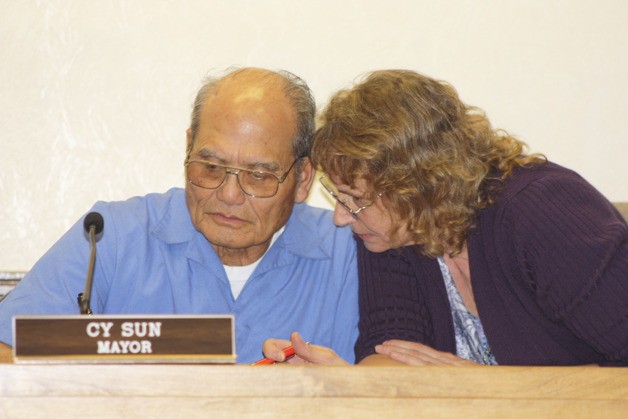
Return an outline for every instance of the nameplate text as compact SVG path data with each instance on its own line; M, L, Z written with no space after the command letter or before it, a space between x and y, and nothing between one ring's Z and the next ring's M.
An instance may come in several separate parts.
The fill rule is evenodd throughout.
M230 315L96 315L89 316L75 315L73 316L15 316L14 321L14 362L95 362L132 363L136 362L171 363L235 363L234 317Z

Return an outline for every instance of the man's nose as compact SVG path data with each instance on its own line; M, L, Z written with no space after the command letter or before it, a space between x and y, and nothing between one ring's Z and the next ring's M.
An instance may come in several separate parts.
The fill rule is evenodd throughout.
M218 198L224 202L232 204L239 204L244 202L246 198L244 192L241 188L239 182L238 175L235 173L227 172L226 177L222 184L219 188L217 192Z
M355 217L342 205L340 203L336 203L334 209L333 222L338 226L343 226L348 225L356 221Z

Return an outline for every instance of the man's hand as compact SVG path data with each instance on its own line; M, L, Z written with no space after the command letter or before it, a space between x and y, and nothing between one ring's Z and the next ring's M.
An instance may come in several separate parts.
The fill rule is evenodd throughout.
M331 349L323 346L311 345L303 340L298 332L292 332L290 341L274 339L270 339L265 342L263 346L263 352L265 356L278 362L285 362L285 356L282 351L285 348L292 345L295 351L295 355L286 362L290 364L308 364L331 365L350 365L339 356Z
M465 359L459 357L453 354L436 350L428 346L415 342L399 340L388 340L375 347L376 353L388 356L393 360L401 362L407 365L439 365L462 366L479 365L478 363Z

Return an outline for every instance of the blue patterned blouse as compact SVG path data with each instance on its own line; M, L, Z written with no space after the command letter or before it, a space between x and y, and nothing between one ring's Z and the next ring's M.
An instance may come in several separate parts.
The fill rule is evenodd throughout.
M443 258L438 256L438 261L445 283L452 311L455 335L456 347L456 355L462 358L468 359L486 365L498 365L492 353L481 323L480 319L467 310L456 287L452 276Z

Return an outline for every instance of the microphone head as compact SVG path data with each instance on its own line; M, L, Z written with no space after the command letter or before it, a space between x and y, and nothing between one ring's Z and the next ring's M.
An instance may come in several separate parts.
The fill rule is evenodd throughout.
M95 228L95 234L98 235L103 231L104 227L104 220L101 214L97 212L91 212L84 218L84 229L88 234L90 229L92 226Z

